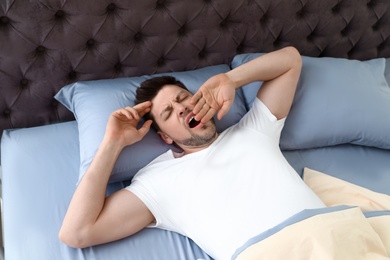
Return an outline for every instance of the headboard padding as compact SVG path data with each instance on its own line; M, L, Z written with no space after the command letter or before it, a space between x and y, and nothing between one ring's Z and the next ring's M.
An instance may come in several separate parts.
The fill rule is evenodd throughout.
M74 81L108 78L125 77L162 72L190 70L210 65L229 63L236 53L267 52L289 45L295 46L303 55L316 57L325 56L365 60L378 57L390 57L390 1L386 0L133 0L129 1L115 0L42 0L38 1L6 0L0 2L0 133L5 128L27 127L74 119L72 114L54 100L53 96L63 86Z

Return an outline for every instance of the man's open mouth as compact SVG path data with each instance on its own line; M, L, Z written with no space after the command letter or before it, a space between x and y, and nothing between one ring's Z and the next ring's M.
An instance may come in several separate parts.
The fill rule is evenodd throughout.
M201 122L194 119L196 118L194 118L195 116L192 116L189 120L188 124L190 128L193 128L197 126L197 125Z

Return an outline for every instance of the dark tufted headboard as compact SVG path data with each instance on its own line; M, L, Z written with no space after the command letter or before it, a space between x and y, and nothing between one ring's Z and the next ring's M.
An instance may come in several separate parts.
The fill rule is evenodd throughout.
M266 52L289 45L297 47L303 55L340 57L363 60L379 57L390 57L390 0L384 0L1 0L0 6L0 134L3 129L33 126L72 120L72 114L54 100L53 96L63 86L74 81L131 76L161 72L190 70L214 64L229 63L235 54L250 52Z

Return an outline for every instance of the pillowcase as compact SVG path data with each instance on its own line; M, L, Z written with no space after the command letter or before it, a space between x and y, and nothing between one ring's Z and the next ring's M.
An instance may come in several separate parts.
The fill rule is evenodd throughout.
M384 58L362 61L337 58L322 58L302 57L303 61L302 71L292 107L281 135L280 145L283 150L303 149L321 147L347 143L378 147L390 150L390 88L384 76L385 62ZM236 56L231 64L233 68L263 54L257 53L255 54L244 54ZM260 86L259 82L254 88L243 88L244 97L253 97Z
M375 192L365 188L328 175L324 173L307 168L304 168L304 173L303 177L304 181L319 197L327 206L347 205L352 206L359 206L362 211L390 210L390 196L381 193Z
M72 112L73 112L77 121L78 125L80 148L80 170L79 181L89 166L103 138L109 116L113 111L126 106L133 106L137 87L145 80L153 76L140 76L142 77L121 78L102 80L79 82L65 86L54 97ZM116 182L131 179L139 169L143 167L159 155L165 152L169 149L177 150L176 146L165 144L152 128L144 139L130 146L124 148L115 165L112 174L110 178L110 182ZM230 70L229 66L225 65L216 65L192 71L159 74L154 76L169 75L173 76L184 83L190 91L194 92L210 77L217 74L226 72ZM228 127L238 122L241 117L247 112L244 103L243 95L241 91L236 91L235 101L227 115L220 120L216 120L217 130L222 131Z

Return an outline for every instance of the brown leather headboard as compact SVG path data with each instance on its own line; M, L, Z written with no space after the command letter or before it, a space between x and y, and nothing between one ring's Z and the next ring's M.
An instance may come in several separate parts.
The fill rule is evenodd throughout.
M266 52L289 45L295 46L303 55L340 57L363 60L379 57L390 57L390 0L384 0L111 0L1 0L0 5L0 134L3 129L33 126L72 120L72 114L52 98L62 86L75 81L107 78L124 77L168 71L184 71L215 64L228 63L236 53Z

